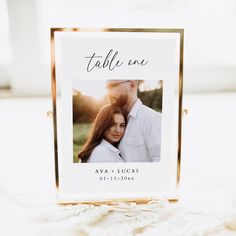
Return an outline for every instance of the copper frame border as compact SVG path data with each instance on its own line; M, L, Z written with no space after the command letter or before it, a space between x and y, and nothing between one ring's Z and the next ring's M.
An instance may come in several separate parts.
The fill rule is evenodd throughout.
M180 33L180 49L179 72L179 98L178 121L178 138L177 161L177 167L176 192L178 192L179 185L180 181L181 163L181 149L182 139L181 141L182 133L182 112L183 90L183 77L184 45L184 29L180 28L51 28L50 34L51 36L51 86L53 109L53 115L54 137L54 146L55 182L58 196L59 184L59 179L58 156L57 128L56 98L57 97L56 84L56 75L55 52L55 42L54 33L57 32L127 32L158 33ZM115 199L100 201L90 201L86 202L84 201L68 202L58 201L58 204L66 205L68 204L87 203L85 204L91 203L96 205L107 204L115 204L120 201L127 202L146 203L152 200L152 198L129 198L125 199ZM167 199L172 202L178 201L179 198Z

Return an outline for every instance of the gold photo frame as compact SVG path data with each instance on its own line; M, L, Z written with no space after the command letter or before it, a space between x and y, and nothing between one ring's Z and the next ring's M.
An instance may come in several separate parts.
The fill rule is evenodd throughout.
M51 28L51 72L53 113L54 141L55 181L57 192L58 204L88 203L99 204L110 204L121 201L143 203L147 202L156 198L164 197L171 201L178 201L178 189L180 180L181 160L181 150L182 118L183 110L182 106L183 92L183 65L184 33L184 29L131 28ZM155 190L155 185L143 193L137 189L124 191L121 187L120 183L117 184L113 182L101 184L101 189L106 189L111 186L123 193L118 195L114 190L106 193L89 191L87 195L86 185L80 186L75 180L76 173L73 177L65 176L71 172L82 173L84 168L91 166L92 170L88 169L80 178L84 177L88 179L90 184L99 185L99 182L93 181L94 177L94 168L99 164L99 169L103 164L91 163L93 164L74 163L70 160L71 156L71 141L66 140L62 141L64 126L66 122L72 122L71 115L71 110L68 110L69 117L63 117L64 108L68 106L72 107L70 88L72 89L73 85L73 80L92 80L89 76L87 77L88 70L82 73L77 71L80 64L75 64L78 57L71 59L69 56L73 57L74 52L82 55L81 60L88 56L87 50L92 55L94 48L99 50L109 43L108 52L113 42L124 55L124 59L129 50L133 50L131 54L136 55L134 52L138 49L142 52L146 51L147 41L154 47L159 44L160 55L166 55L166 63L173 63L164 66L166 69L168 65L172 72L160 72L160 77L153 73L152 68L143 72L134 69L128 76L131 81L135 76L140 74L141 79L145 72L156 79L167 81L163 91L165 104L163 116L167 117L163 123L175 123L174 131L168 131L169 135L162 144L161 148L164 150L169 141L174 148L171 158L168 153L163 151L163 157L170 158L169 162L174 162L172 169L165 167L169 164L166 162L164 167L157 167L160 171L167 170L168 174L159 175L163 177L173 175L169 181L172 187L159 187L165 191ZM104 80L100 78L116 79L118 74L119 79L128 72L126 68L124 71L114 75L113 71L103 72L99 75L93 74L98 81ZM140 164L138 168L145 166L146 170L142 170L144 178L149 169L155 174L157 169L151 169L152 163L143 164L141 163L123 163L118 165L128 165L128 169L137 168L131 166ZM152 49L144 55L156 61L162 63L159 57L156 59L154 54L151 53ZM127 46L132 40L137 46L131 49ZM73 123L70 125L67 137L71 137ZM135 185L145 186L143 182L136 180ZM89 48L89 43L96 44L91 51ZM106 169L114 171L117 167L106 167ZM80 192L74 190L76 187L85 189ZM171 75L176 86L171 86ZM68 100L70 102L66 104L62 101ZM162 48L164 44L166 48L166 52ZM94 82L86 86L94 86ZM173 121L169 117L174 114ZM164 183L159 183L160 186L165 185ZM174 107L172 112L169 107ZM127 184L127 189L132 185ZM68 152L60 150L68 149ZM112 72L112 76L107 72ZM162 127L162 132L166 129ZM173 190L168 192L168 188ZM128 40L128 44L124 43ZM71 70L75 70L72 74ZM105 167L101 167L103 171ZM124 181L122 184L126 185Z

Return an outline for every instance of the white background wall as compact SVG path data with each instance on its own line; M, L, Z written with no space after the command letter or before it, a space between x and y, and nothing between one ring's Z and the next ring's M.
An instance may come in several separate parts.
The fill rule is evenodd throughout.
M169 0L165 1L157 0L126 0L114 1L102 0L98 1L94 0L87 1L77 0L0 0L1 6L6 6L6 8L0 8L5 15L1 17L0 26L7 32L9 20L9 38L7 33L0 35L0 45L4 41L4 47L5 57L0 62L0 84L9 81L15 94L28 95L37 95L50 94L50 27L132 27L185 28L184 57L184 88L186 92L236 91L236 0L210 0L206 1L202 0L197 1L191 0Z

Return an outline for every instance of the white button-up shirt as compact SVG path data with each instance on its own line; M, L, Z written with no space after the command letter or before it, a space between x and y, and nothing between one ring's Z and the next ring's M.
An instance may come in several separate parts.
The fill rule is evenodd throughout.
M95 147L90 156L87 162L89 163L104 162L124 162L124 161L120 156L120 151L115 147L105 140L103 139L99 145Z
M142 104L141 100L139 98L133 106L128 116L128 123L126 128L125 133L119 145L119 149L121 153L121 155L125 162L159 162L160 160L161 131L161 113L157 112L150 108Z

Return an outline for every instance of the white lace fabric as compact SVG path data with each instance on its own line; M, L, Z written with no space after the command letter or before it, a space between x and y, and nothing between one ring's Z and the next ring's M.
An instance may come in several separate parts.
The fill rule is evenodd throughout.
M68 236L76 235L87 236L121 236L125 235L130 236L154 236L159 235L182 236L236 235L236 211L212 211L185 206L181 203L170 203L165 199L157 199L145 204L137 204L133 202L129 203L121 202L115 204L109 205L77 204L69 205L56 205L54 196L50 195L44 195L39 193L31 194L27 194L14 187L14 191L1 187L1 199L5 198L9 200L12 207L17 206L16 210L24 212L24 216L29 225L35 229L30 234L34 236L43 235L47 236L51 235Z

